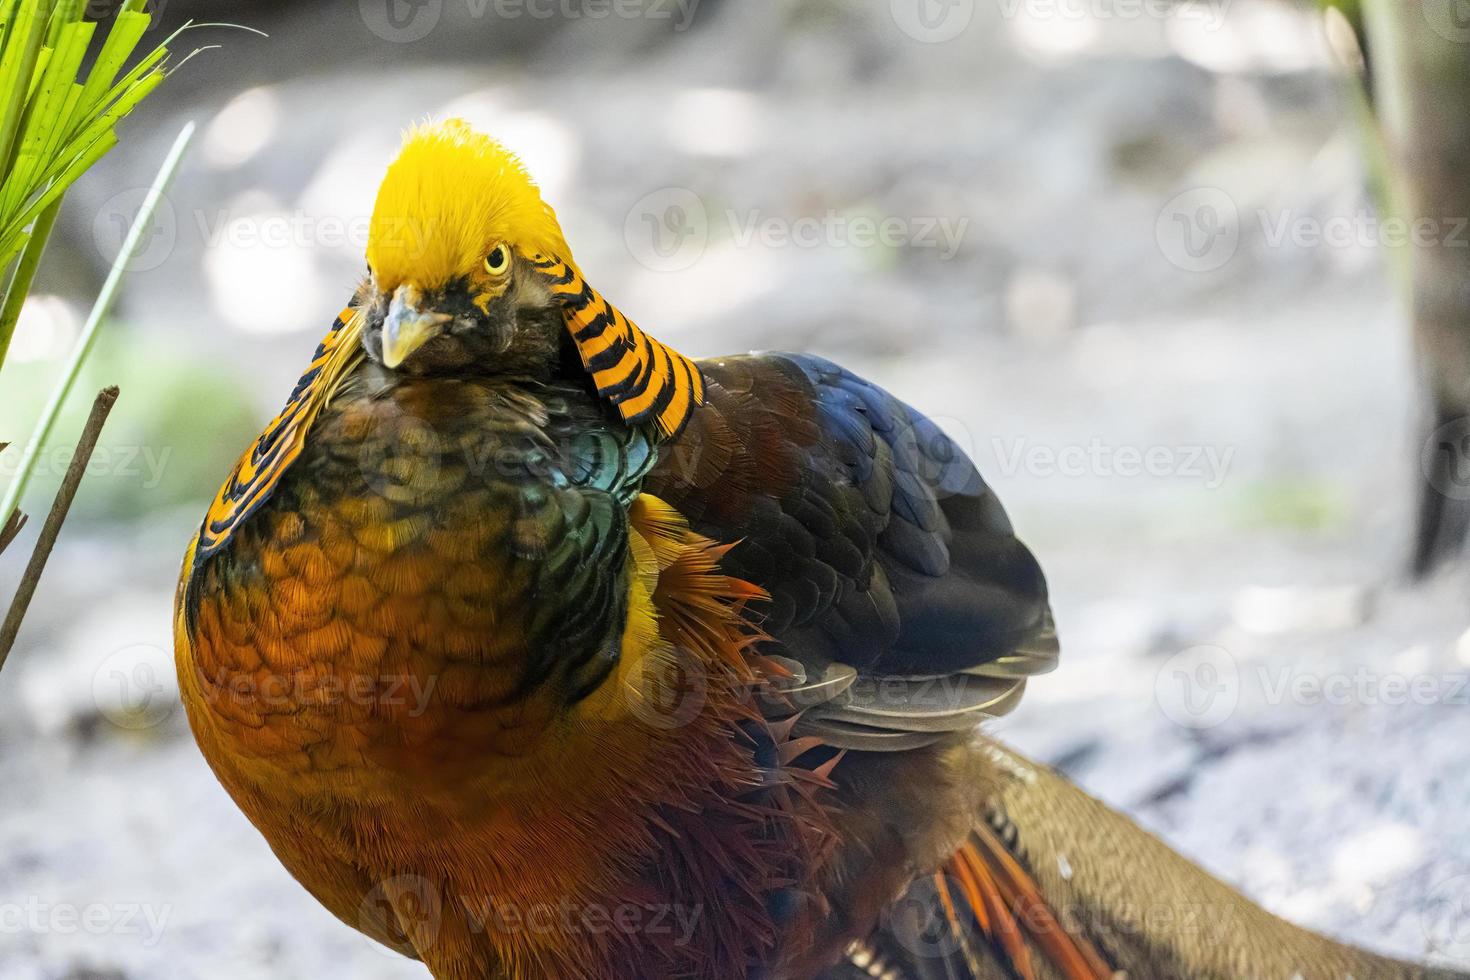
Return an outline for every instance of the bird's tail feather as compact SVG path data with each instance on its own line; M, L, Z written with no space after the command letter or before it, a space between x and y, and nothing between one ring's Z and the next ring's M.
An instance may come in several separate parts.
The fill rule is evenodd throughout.
M870 937L850 949L844 973L829 973L823 980L1098 980L1102 978L1228 980L1243 976L1342 980L1345 976L1381 980L1467 980L1466 974L1387 959L1294 926L1269 913L1173 851L1129 819L1083 793L1058 774L984 738L977 749L987 755L999 780L985 818L939 872L915 881Z
M1072 932L990 826L981 823L941 870L914 883L870 942L849 950L849 963L860 971L850 975L878 980L978 980L1004 977L1008 980L1110 980L1116 973L1088 938Z
M976 925L992 947L998 947L1022 980L1036 980L1030 949L1034 948L1067 980L1109 980L1115 973L1088 939L1070 932L1042 894L1039 887L988 825L981 824L934 880L950 929L958 936L968 936ZM965 903L958 902L953 885L958 882Z

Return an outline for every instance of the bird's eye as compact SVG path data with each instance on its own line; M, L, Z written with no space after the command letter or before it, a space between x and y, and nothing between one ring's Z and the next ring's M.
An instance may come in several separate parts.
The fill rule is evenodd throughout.
M499 244L491 251L485 260L485 269L494 276L502 274L509 268L510 257L508 249L504 244Z

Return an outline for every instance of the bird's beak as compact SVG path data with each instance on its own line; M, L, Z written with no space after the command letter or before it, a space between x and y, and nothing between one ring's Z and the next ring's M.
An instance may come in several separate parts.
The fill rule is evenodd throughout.
M405 283L395 291L383 324L382 335L382 356L384 365L390 369L397 368L416 350L439 333L442 326L454 318L447 313L427 312L420 309L421 298L418 289Z

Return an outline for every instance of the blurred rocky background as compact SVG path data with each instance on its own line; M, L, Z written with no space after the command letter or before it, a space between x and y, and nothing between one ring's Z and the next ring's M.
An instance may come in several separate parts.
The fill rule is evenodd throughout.
M1394 266L1398 230L1375 218L1352 88L1316 9L1284 0L371 0L241 5L165 0L159 29L229 19L269 34L197 26L175 48L204 47L129 121L123 144L72 192L0 385L0 439L22 440L167 145L185 119L203 128L87 372L122 387L122 398L0 688L0 978L422 978L422 970L337 923L286 874L211 777L187 734L172 677L170 609L179 556L229 465L281 403L358 276L374 188L405 124L458 113L518 149L555 203L584 270L641 325L695 356L771 347L810 349L846 362L938 417L976 458L1049 573L1066 656L998 729L1279 913L1357 943L1470 967L1470 765L1470 638L1463 574L1450 571L1413 590L1401 581L1414 490L1416 389ZM30 510L41 508L67 462L65 448L43 457ZM17 581L23 545L0 564L0 595ZM1444 247L1470 247L1470 230L1442 227Z

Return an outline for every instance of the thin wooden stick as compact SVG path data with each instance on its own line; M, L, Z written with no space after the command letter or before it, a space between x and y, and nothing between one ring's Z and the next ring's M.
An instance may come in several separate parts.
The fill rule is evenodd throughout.
M98 393L67 470L5 619L0 628L0 668L2 668L12 648L29 605L97 444L102 430L119 394L118 387L109 386Z

